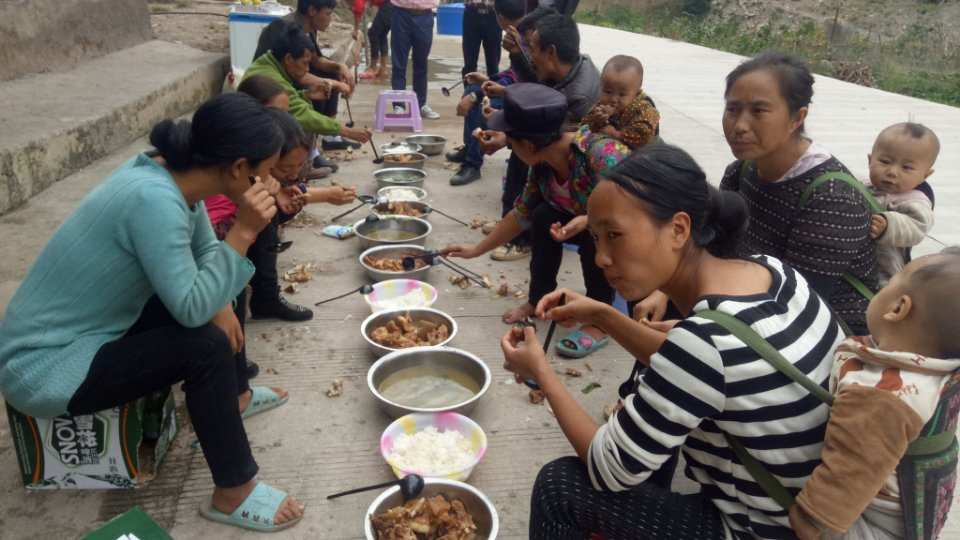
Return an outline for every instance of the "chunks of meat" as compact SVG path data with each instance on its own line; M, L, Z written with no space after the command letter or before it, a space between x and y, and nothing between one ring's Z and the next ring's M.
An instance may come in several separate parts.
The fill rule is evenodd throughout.
M408 502L404 505L392 508L383 513L371 516L371 522L378 540L476 540L477 527L473 518L460 500L454 499L450 501L442 495L437 495L428 499L422 497Z
M401 315L389 321L386 325L374 328L370 335L371 340L383 346L398 349L420 346L427 346L438 345L449 337L449 328L444 324L439 324L424 320L414 321L409 315Z

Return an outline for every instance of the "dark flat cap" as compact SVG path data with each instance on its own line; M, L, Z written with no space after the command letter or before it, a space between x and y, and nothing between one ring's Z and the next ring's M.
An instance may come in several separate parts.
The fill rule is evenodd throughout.
M567 114L567 99L562 93L545 85L533 83L516 83L505 88L503 111L495 111L487 121L488 129L506 132L520 132L528 134L553 133L562 130Z

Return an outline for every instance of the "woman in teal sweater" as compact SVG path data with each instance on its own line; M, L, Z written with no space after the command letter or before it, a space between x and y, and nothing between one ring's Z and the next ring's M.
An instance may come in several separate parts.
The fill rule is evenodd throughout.
M254 480L257 470L242 423L241 406L249 412L262 399L243 391L244 369L233 358L243 343L243 332L230 304L253 274L253 267L243 254L276 212L275 202L259 179L275 165L284 136L267 110L247 95L225 93L203 104L190 121L163 121L153 128L149 139L157 151L133 157L84 198L44 248L12 300L0 328L0 391L9 404L30 416L82 415L118 406L182 381L186 404L216 485L204 515L239 526L264 530L288 527L302 517L303 507L286 494ZM205 197L225 193L239 206L236 223L223 242L217 242L202 202ZM269 391L273 406L287 398Z

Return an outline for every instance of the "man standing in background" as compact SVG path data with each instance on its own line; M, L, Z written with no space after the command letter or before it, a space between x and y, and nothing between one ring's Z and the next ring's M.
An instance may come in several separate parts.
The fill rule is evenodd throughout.
M392 68L391 85L394 90L406 90L406 74L408 59L412 51L413 63L413 89L417 95L421 116L428 119L436 119L440 116L427 105L428 58L432 46L434 26L435 11L438 6L438 0L391 0L393 7L391 29Z
M499 72L499 66L501 51L502 32L494 8L494 0L466 0L463 19L462 46L464 65L462 72L463 76L476 71L481 44L483 48L487 75L491 79Z

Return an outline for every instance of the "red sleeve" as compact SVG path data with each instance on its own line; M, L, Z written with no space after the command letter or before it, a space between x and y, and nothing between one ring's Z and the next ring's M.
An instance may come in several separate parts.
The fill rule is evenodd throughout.
M352 9L353 13L359 17L363 15L365 8L366 0L354 0Z

